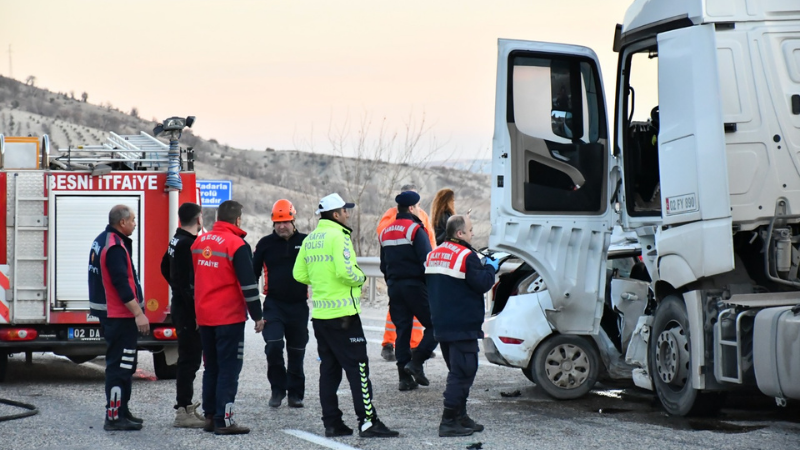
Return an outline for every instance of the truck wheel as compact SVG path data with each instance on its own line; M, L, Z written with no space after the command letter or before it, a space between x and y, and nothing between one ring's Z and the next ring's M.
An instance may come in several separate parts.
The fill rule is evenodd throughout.
M573 399L581 397L588 393L594 386L598 378L600 358L592 343L579 336L557 334L542 342L535 351L532 361L532 376L544 390L551 396L557 399Z
M162 350L157 353L153 353L154 370L157 378L161 380L169 380L176 379L177 375L177 365L168 365L166 361L166 357Z
M667 297L659 304L655 314L650 340L648 357L654 388L665 410L672 415L680 416L709 414L718 411L724 399L723 393L702 394L691 386L691 336L685 303L682 298L673 295Z
M4 352L0 352L0 382L6 381L5 380L7 372L8 362L8 353Z

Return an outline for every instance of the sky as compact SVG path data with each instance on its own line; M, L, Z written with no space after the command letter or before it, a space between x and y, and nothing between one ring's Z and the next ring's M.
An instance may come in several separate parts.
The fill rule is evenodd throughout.
M239 148L329 151L328 131L350 125L354 133L363 117L385 122L388 130L402 132L407 123L427 125L426 139L461 158L490 158L493 127L498 38L572 43L594 48L600 59L608 96L613 96L617 54L611 52L615 23L621 23L630 0L434 0L394 2L382 0L298 0L290 1L196 0L0 0L0 74L22 80L35 75L37 86L63 92L88 93L89 103L110 103L124 112L136 108L144 119L196 115L195 134ZM12 66L9 74L9 45Z

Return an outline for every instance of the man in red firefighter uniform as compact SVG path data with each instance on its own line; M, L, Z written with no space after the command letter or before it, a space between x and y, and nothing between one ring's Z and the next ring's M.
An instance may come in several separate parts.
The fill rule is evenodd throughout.
M389 311L397 330L397 335L395 352L399 376L399 390L404 391L415 389L418 384L428 387L429 381L423 372L423 365L437 345L433 335L433 329L430 318L430 309L425 281L425 261L431 247L424 224L416 215L420 195L413 191L405 191L396 196L397 210L396 219L387 226L380 235L380 267L387 283L389 298ZM412 355L410 345L413 323L415 316L425 329L422 340Z
M228 200L219 205L217 219L211 231L198 237L191 247L195 272L195 306L205 360L205 369L203 377L203 407L206 416L205 431L212 431L219 435L244 434L249 433L249 428L237 425L234 420L233 408L244 357L244 331L248 310L255 323L255 332L262 332L264 325L257 283L254 276L250 246L243 240L247 233L240 229L242 217L242 205L235 201Z
M107 408L104 431L141 430L143 420L132 415L128 407L132 388L132 378L137 366L137 342L139 333L149 334L149 321L143 312L144 304L142 291L132 259L132 241L129 237L136 228L136 215L127 205L115 205L109 213L108 227L94 240L90 253L89 272L89 297L91 314L99 318L103 333L107 344L105 382Z
M289 199L281 199L274 204L271 217L275 232L262 238L257 244L254 256L253 267L256 279L260 278L263 268L265 300L263 304L264 316L266 323L263 333L267 363L267 377L271 386L271 397L268 403L270 407L279 407L288 390L288 406L293 407L303 407L305 378L303 368L305 349L309 339L308 330L309 308L307 303L309 287L296 281L292 274L295 261L306 235L297 231L295 224L296 211ZM283 351L285 345L287 352L287 364L284 363Z
M467 399L478 368L478 339L483 339L484 300L483 295L493 286L498 265L497 261L487 257L482 262L470 244L473 235L470 217L456 215L449 218L446 227L447 239L428 255L425 271L430 298L431 313L435 338L440 344L443 356L449 370L444 395L444 409L438 436L465 436L484 430L483 426L475 422L467 415L466 408Z
M204 426L204 421L197 411L199 403L193 403L193 384L202 359L202 345L195 315L194 288L194 273L191 247L202 228L202 209L197 203L183 203L178 210L180 226L171 240L161 262L161 273L169 284L172 292L171 317L177 331L178 343L178 354L176 384L176 412L173 426L180 428L200 428Z

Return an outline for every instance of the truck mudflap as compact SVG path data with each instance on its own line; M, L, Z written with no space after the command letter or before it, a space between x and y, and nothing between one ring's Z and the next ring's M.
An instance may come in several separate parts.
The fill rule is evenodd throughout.
M785 403L786 399L800 400L800 358L796 357L800 354L800 315L792 311L792 307L778 307L761 310L756 316L755 323L753 348L755 372L758 388L765 394L776 398L779 404Z

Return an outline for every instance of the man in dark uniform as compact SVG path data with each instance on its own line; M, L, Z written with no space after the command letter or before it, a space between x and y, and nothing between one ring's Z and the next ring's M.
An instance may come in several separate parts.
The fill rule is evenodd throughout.
M195 272L195 306L205 359L205 368L203 378L203 407L206 419L204 429L220 435L246 434L251 430L235 423L233 408L244 357L244 331L248 311L255 324L255 332L262 333L264 325L257 283L253 273L251 248L244 239L246 233L240 227L242 216L242 204L229 200L220 204L213 229L197 238L191 248Z
M171 240L161 262L161 273L170 285L172 293L171 306L171 316L177 332L178 340L178 353L176 387L176 414L172 426L182 428L203 428L204 420L197 410L199 403L193 403L193 384L202 359L202 344L196 321L194 294L194 274L191 247L202 228L202 208L196 203L183 203L178 210L180 226Z
M482 295L494 285L498 261L487 258L482 262L470 244L472 237L472 225L469 216L455 215L448 220L446 228L447 239L429 254L426 263L426 273L435 338L440 343L443 356L449 370L444 397L444 409L438 436L465 436L484 430L483 426L475 422L467 415L466 408L467 399L478 368L478 339L483 339L484 300Z
M416 216L417 206L421 196L413 191L404 191L395 197L398 212L395 219L381 233L380 269L384 274L388 289L389 299L389 312L397 331L395 353L399 376L399 391L413 390L419 385L428 386L429 382L424 373L423 364L430 356L437 344L434 338L425 279L425 260L431 249L429 237L422 221ZM414 316L425 328L422 339L412 356L410 345Z
M107 407L104 431L141 430L143 420L132 415L128 407L132 388L132 378L137 366L137 342L139 333L148 334L150 328L149 321L143 312L144 304L142 291L132 259L132 241L129 237L136 228L136 215L127 205L116 205L110 210L108 227L93 242L90 254L89 271L89 297L91 314L99 318L103 333L107 343L105 385Z
M296 211L291 202L282 198L274 204L271 217L274 225L274 232L260 240L256 247L253 263L254 272L257 280L264 273L264 292L265 298L263 307L266 324L262 334L265 342L265 351L268 365L267 376L271 386L271 397L268 403L270 407L279 407L288 390L288 406L293 407L303 407L305 377L303 367L305 348L309 339L308 330L309 308L307 303L308 287L293 278L292 270L303 241L307 235L296 231L295 224ZM286 345L288 363L284 365L283 350Z

